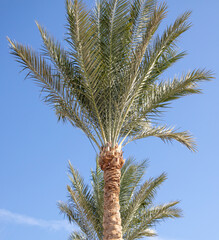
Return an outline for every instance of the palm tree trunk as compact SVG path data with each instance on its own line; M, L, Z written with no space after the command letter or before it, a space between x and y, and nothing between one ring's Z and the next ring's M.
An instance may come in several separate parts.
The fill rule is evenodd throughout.
M99 164L101 168L104 172L104 203L103 226L103 240L122 240L122 231L120 211L119 197L120 189L120 185L121 169L124 163L121 149L119 152L117 145L115 148L110 147L110 143L105 147L103 147L99 157Z

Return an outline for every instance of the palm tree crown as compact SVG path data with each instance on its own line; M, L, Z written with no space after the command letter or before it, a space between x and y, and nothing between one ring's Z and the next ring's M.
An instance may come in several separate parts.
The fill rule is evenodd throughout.
M99 149L109 143L113 147L118 144L120 149L128 143L135 140L151 136L156 136L167 142L174 139L185 145L191 150L195 150L195 144L190 134L186 131L178 132L174 128L157 124L157 118L164 108L173 100L183 96L199 92L198 83L204 80L209 80L212 76L211 72L199 69L187 73L179 77L175 77L171 80L162 79L162 73L185 55L185 51L180 53L176 46L176 42L181 34L185 32L190 26L188 19L191 12L186 12L177 18L173 24L167 27L161 35L155 34L161 22L165 18L167 9L166 4L157 4L155 0L97 0L94 9L88 10L81 0L66 0L67 20L67 36L66 40L68 47L64 49L45 29L37 23L43 40L44 49L42 53L37 53L31 48L10 40L12 52L28 72L28 76L34 79L41 88L44 94L44 101L52 106L55 110L59 119L67 120L74 126L80 128Z
M147 167L146 161L139 163L135 163L130 157L124 165L121 171L120 208L122 221L123 239L130 240L138 239L145 237L155 236L156 232L152 228L159 222L166 219L180 217L181 215L181 210L176 207L179 201L175 201L155 206L153 203L158 188L166 180L166 174L164 173L157 177L142 181ZM61 211L68 219L70 223L76 224L80 229L80 231L74 231L71 235L70 239L75 240L94 240L103 238L103 194L103 189L104 183L103 174L97 162L96 171L91 171L92 188L84 182L84 180L71 164L69 164L69 178L71 182L71 186L67 186L69 197L67 203L61 202L58 204Z

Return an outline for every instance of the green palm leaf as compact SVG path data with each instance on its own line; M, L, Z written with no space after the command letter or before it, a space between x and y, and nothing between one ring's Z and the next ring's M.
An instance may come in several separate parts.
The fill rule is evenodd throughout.
M134 192L138 186L144 174L147 167L147 161L144 161L138 164L138 163L133 164L134 162L135 161L131 158L127 159L122 169L121 173L120 188L121 186L120 195L120 206L125 209L127 207L127 203L133 196ZM120 213L122 214L126 215L126 212L124 211Z
M88 239L84 234L77 232L73 232L69 238L69 240L88 240Z
M181 212L182 211L178 208L173 207L180 202L176 201L175 202L171 202L167 204L156 206L157 207L146 208L140 211L140 213L136 216L135 217L134 221L132 221L132 225L130 225L126 238L130 240L137 239L139 239L145 236L149 236L148 237L157 235L156 232L151 229L151 228L155 226L158 222L163 221L168 218L177 218L182 216Z
M158 177L159 178L151 179L143 184L141 186L139 190L135 192L134 196L133 197L129 203L127 203L127 206L125 210L126 212L124 220L123 218L122 221L123 231L128 231L129 227L132 223L132 221L138 211L142 206L151 204L152 201L156 193L156 188L165 181L167 175L163 174Z

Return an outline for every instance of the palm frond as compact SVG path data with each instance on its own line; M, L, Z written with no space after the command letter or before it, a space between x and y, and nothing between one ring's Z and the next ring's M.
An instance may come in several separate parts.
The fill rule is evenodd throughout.
M188 73L184 75L180 78L175 77L172 81L168 81L162 82L159 84L155 84L150 86L148 90L145 94L145 99L141 99L143 100L143 106L142 110L141 115L144 116L148 113L153 113L153 111L155 111L155 113L158 108L166 107L169 102L171 101L187 95L201 93L201 91L198 87L198 84L203 81L208 81L212 79L213 75L211 71L208 71L199 69Z
M100 222L99 228L99 232L102 233L103 231L102 220L103 222L103 213L104 209L103 208L104 196L103 192L104 194L103 188L104 190L104 182L103 173L100 168L99 165L98 161L98 157L96 157L96 171L91 170L91 179L93 198L95 209L95 211L96 215Z
M146 237L154 237L158 235L156 234L155 230L148 228L147 227L144 231L143 229L139 230L139 229L135 231L133 229L133 232L129 234L126 235L126 239L129 240L140 239Z
M154 68L156 67L156 65L163 56L163 54L167 53L167 52L175 49L176 47L176 42L181 35L191 27L191 23L188 20L191 14L191 12L185 12L185 13L178 17L172 25L168 26L161 36L158 35L155 39L150 45L145 52L145 56L143 61L141 67L144 71L140 71L139 80L139 84L140 89L146 84L148 79L152 73Z
M134 140L150 136L158 136L160 132L161 140L167 140L174 139L180 142L193 151L195 150L195 145L194 141L188 132L181 132L177 133L173 128L168 128L164 126L151 127L149 119L160 114L161 110L167 107L171 101L187 95L200 93L200 89L198 88L198 84L203 81L207 81L212 79L212 72L198 69L188 73L180 78L175 77L172 81L166 81L159 84L151 84L147 86L147 90L143 92L141 97L139 97L128 116L129 118L127 123L123 127L121 131L121 136L123 139L120 144L122 144L126 139L129 135L130 139L123 145L125 145L131 141ZM173 132L173 135L169 134ZM164 135L167 133L166 137Z
M100 100L104 107L105 131L106 136L109 142L113 142L115 145L115 126L119 113L118 107L118 103L120 98L121 90L123 88L122 81L124 70L124 68L127 68L127 60L128 62L127 54L129 46L129 17L128 13L130 2L126 0L112 0L110 1L97 1L95 12L93 19L95 25L99 36L98 40L98 49L100 49L101 63L104 67L100 81L104 84L101 88L101 93Z
M141 63L145 54L145 52L150 42L150 41L158 27L161 22L165 16L166 14L166 8L167 10L166 4L163 4L158 7L154 9L154 11L149 20L145 28L148 30L146 31L144 31L144 35L142 36L142 40L137 46L135 50L133 58L134 58L132 69L130 69L134 72L133 75L133 82L135 82L138 70ZM146 16L142 16L143 19Z
M88 239L83 233L74 231L71 235L70 234L69 240L88 240Z
M33 79L41 89L41 92L45 94L43 100L55 109L59 115L68 119L71 124L79 128L100 148L98 140L93 132L93 123L89 119L89 114L80 106L80 102L76 101L75 96L69 89L65 84L61 75L58 71L52 69L51 65L48 64L45 59L40 56L40 55L30 48L21 44L12 41L8 38L11 45L11 53L16 57L18 62L23 66L23 70L28 70L27 76Z
M135 163L133 158L130 158L126 160L121 172L120 189L121 187L120 194L120 201L121 211L122 219L126 214L127 202L128 202L132 199L134 192L139 185L141 180L145 173L147 166L147 162L146 160L139 163Z
M193 138L189 132L185 131L180 132L174 129L173 127L161 126L155 127L157 126L151 127L151 126L147 124L144 128L144 126L143 124L141 131L138 131L138 133L132 137L130 139L126 144L129 142L139 139L148 137L152 136L155 137L159 137L162 141L166 142L170 142L173 140L175 140L186 146L186 147L192 151L196 151L196 144Z
M97 214L95 205L93 197L93 195L89 189L89 186L85 184L83 179L79 174L73 167L69 161L69 167L70 173L69 178L72 184L72 188L69 186L67 187L72 199L74 196L74 202L78 202L76 203L79 204L80 208L83 209L84 216L86 216L87 222L93 230L92 232L96 234L100 237L99 232L100 234L101 224L100 219L98 215Z
M182 217L181 209L174 207L180 202L176 201L154 207L148 209L146 208L137 215L135 220L134 222L128 231L126 238L128 240L140 239L141 238L145 236L148 236L148 229L150 229L155 226L155 224L161 221L163 221L167 218L177 218ZM152 231L150 236L154 236L157 234L156 233ZM150 230L149 233L150 235Z
M131 77L126 87L125 93L123 95L122 105L121 112L118 122L117 134L117 138L122 130L123 125L129 120L128 116L130 112L135 104L136 100L138 101L139 97L143 94L143 92L147 85L147 80L150 79L155 66L159 59L167 49L175 46L175 43L179 36L188 29L191 25L187 21L190 15L190 12L187 12L175 20L175 23L167 28L164 32L161 38L157 37L153 43L153 47L149 46L147 40L140 49L139 54L137 52L137 58L133 61L134 67L131 72ZM159 15L160 19L159 23L162 19L166 9L166 5L161 5L158 9L158 14L155 12L155 16ZM139 71L139 67L145 71Z
M151 18L155 10L156 6L156 1L152 0L133 0L131 4L130 13L131 33L131 35L133 46L134 49L142 40L144 34L146 33L147 29L147 25Z
M45 56L49 57L49 58L60 72L65 80L75 80L71 78L75 75L74 74L76 67L71 60L68 55L67 51L62 48L60 43L51 36L49 34L44 27L42 27L37 21L36 23L42 37L44 45L43 52ZM74 89L77 89L75 85Z
M83 210L77 202L77 198L75 196L73 192L72 191L69 197L69 204L61 202L58 203L58 206L60 210L60 212L64 214L67 218L70 224L71 223L76 224L80 229L82 233L86 235L89 239L93 239L94 233L93 234L93 230L90 226L87 221L86 215L85 215Z
M101 118L101 114L104 110L104 106L99 97L99 91L101 91L101 82L98 77L101 71L101 65L99 59L99 55L95 48L95 44L97 40L95 33L96 33L95 29L91 23L89 13L81 1L76 0L72 2L67 0L66 5L68 25L68 33L69 37L67 40L72 48L72 52L70 54L74 60L78 65L80 72L83 77L84 85L86 88L86 95L90 101L86 103L89 105L90 115L92 115L92 120L95 124L95 128L99 130L98 131L102 138L104 143L106 143L106 138L104 128L104 118Z
M130 224L131 224L132 220L135 216L141 206L150 205L156 193L157 188L165 181L166 177L167 176L163 173L158 177L154 179L152 178L148 181L146 181L134 195L132 199L128 204L128 206L126 210L126 214L127 213L124 219L122 219L122 226L125 233L128 229Z
M147 80L148 86L145 85L146 89L144 90L150 89L150 83L152 83L159 79L158 77L169 68L174 64L185 56L186 56L186 52L185 51L179 52L179 50L178 49L174 49L170 47L171 48L167 48L166 50L160 57L156 63L151 73L151 78L150 76ZM142 71L142 75L144 75L144 67L143 65L141 69L140 67L140 71Z

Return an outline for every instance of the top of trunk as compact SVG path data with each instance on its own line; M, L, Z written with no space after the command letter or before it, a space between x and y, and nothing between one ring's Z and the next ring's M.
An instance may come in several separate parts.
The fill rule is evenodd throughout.
M99 155L99 163L100 167L104 172L107 168L111 169L113 168L120 169L121 169L125 161L123 158L123 154L122 150L118 147L118 144L114 147L113 148L111 143L107 143L105 146L101 147L101 151Z

